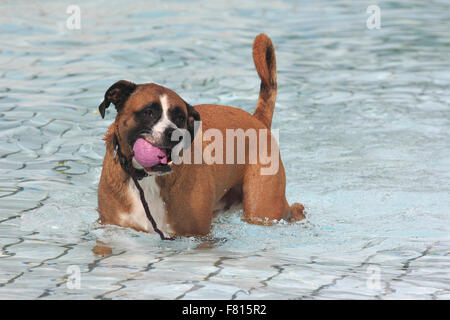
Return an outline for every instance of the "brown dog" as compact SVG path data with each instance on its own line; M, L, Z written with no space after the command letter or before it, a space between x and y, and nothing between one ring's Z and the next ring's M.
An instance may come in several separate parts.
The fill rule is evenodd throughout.
M255 66L261 80L260 92L256 109L253 115L235 107L212 105L190 105L174 92L156 84L136 84L123 80L116 83L107 90L104 101L99 107L102 118L111 102L115 105L117 112L115 120L106 133L106 151L98 192L98 208L101 223L130 227L140 231L153 232L156 226L165 234L173 236L208 235L214 214L226 210L235 205L242 205L245 222L269 225L274 220L284 219L292 222L304 218L302 204L295 203L290 207L285 198L285 172L278 152L275 159L279 162L278 170L272 174L261 174L261 170L268 166L259 159L255 162L250 161L249 155L253 149L248 135L244 140L245 162L238 162L238 146L226 149L226 142L215 141L216 146L227 150L222 155L216 150L209 154L215 157L216 162L174 165L170 155L168 164L159 164L151 168L144 168L134 159L133 146L138 138L142 138L171 154L179 141L173 141L173 132L178 129L187 129L191 138L179 155L190 155L195 158L196 152L211 151L211 141L200 137L211 128L224 135L231 129L254 130L258 132L268 131L267 137L257 136L259 143L266 141L269 149L276 144L270 131L277 90L276 59L273 44L265 34L259 34L253 43L253 55ZM233 163L225 161L231 151ZM195 131L197 121L201 121L201 127ZM200 146L196 151L195 143Z

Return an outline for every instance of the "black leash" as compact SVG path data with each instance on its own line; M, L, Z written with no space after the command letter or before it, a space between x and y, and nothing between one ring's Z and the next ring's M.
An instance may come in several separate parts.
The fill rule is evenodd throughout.
M159 234L161 240L175 240L175 238L173 237L166 237L161 230L159 230L155 221L151 214L148 204L145 198L144 192L142 188L139 184L138 180L136 176L132 174L131 176L139 192L141 201L143 206L146 213L147 218L149 219L152 225L155 232Z
M162 231L158 229L156 222L152 216L147 202L145 198L144 192L138 181L149 175L143 170L135 169L132 164L132 160L133 153L128 160L121 152L120 147L118 143L118 139L116 135L114 135L114 159L116 154L119 156L119 161L121 165L125 172L129 174L139 192L141 202L144 208L147 217L151 223L154 231L160 236L161 240L175 240L175 237L166 237Z

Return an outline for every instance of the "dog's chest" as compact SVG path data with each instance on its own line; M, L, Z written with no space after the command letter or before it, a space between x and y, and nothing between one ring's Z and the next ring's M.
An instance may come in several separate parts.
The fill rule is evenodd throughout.
M154 176L149 176L144 178L138 182L144 192L145 200L147 203L150 210L151 214L157 225L158 229L165 233L171 233L172 231L170 227L167 223L167 219L165 207L165 204L160 195L160 187L156 182ZM122 220L126 220L130 224L138 228L154 234L154 231L151 223L147 216L141 200L139 191L135 185L134 181L130 178L129 191L133 204L131 213L123 214L122 216Z

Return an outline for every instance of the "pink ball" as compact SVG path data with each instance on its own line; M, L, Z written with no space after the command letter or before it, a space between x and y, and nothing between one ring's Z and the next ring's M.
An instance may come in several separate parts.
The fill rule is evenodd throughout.
M144 139L140 138L135 143L133 147L134 154L134 158L135 158L137 162L145 168L150 168L158 164L167 164L167 156L165 150L156 147L151 144Z

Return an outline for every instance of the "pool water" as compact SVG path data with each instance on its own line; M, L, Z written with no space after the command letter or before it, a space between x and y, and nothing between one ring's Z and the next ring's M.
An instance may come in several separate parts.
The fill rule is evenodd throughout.
M81 14L81 29L67 29L67 4L55 1L5 1L0 4L0 236L0 299L450 299L450 3L446 1L287 1L159 2L137 1L125 5L118 1L77 1ZM279 91L272 128L278 129L281 152L287 175L287 198L290 203L297 201L306 205L307 220L292 224L282 223L269 227L245 224L239 211L219 216L209 237L161 241L158 236L115 226L101 226L96 222L97 190L105 148L102 139L115 114L112 107L102 120L97 109L108 86L122 78L138 83L155 82L173 89L191 104L210 103L238 106L250 112L254 110L260 85L251 56L252 39L262 31L268 34L276 45ZM381 29L368 29L366 7L376 3L381 9Z

